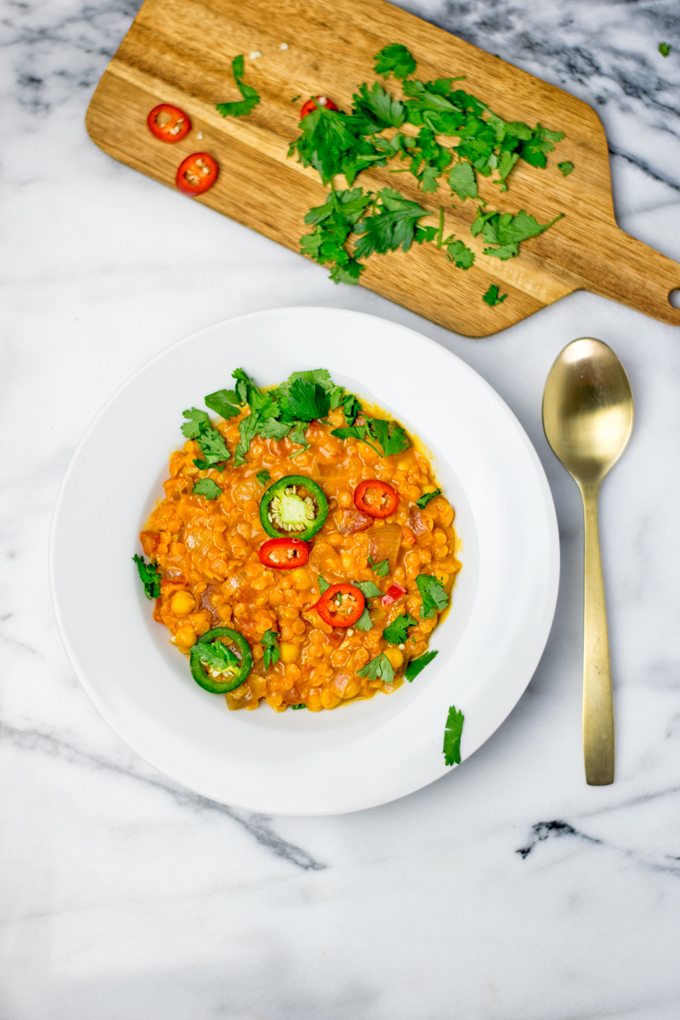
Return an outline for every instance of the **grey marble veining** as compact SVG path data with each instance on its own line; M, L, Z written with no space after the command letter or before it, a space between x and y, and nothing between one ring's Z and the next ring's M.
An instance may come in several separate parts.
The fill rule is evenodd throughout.
M252 1020L446 1020L453 1015L496 1020L677 1020L680 886L680 692L678 475L680 350L677 331L590 295L575 295L495 339L476 343L451 335L361 289L335 289L321 270L236 224L183 200L103 156L87 139L82 118L93 88L138 7L132 2L4 0L0 12L3 146L0 161L0 331L0 1019L181 1020L189 1016ZM265 818L197 798L147 766L108 729L80 689L59 642L47 591L47 536L54 499L76 442L100 405L140 363L203 324L256 308L309 303L355 307L417 327L474 365L510 403L536 445L552 485L560 521L563 567L556 621L543 660L525 697L495 737L455 774L403 802L353 816L325 819ZM423 2L409 9L593 103L608 129L617 209L625 229L680 259L680 35L676 2ZM583 333L600 336L616 348L630 373L638 416L631 446L605 486L602 511L616 690L617 783L600 791L584 787L580 757L580 512L576 490L548 451L540 427L540 397L547 369L564 342ZM198 265L187 259L187 238L198 236L210 259ZM663 38L675 47L666 60L656 50Z

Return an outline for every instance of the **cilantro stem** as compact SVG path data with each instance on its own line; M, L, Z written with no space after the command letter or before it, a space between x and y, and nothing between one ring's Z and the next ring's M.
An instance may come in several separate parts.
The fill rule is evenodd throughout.
M443 207L439 207L439 221L436 242L437 247L441 248L443 244L444 228L444 211Z

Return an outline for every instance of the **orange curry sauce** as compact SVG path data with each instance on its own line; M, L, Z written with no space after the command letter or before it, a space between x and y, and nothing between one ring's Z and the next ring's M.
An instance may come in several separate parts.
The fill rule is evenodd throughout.
M248 680L225 696L229 708L256 708L263 700L276 710L300 704L313 711L331 709L348 700L370 698L378 691L389 693L401 685L406 662L423 654L441 614L423 620L416 578L421 573L436 575L449 593L461 565L457 559L453 507L440 495L420 510L414 500L439 487L428 458L417 446L384 459L361 440L335 438L330 431L345 424L340 408L330 412L327 423L313 422L306 431L310 448L290 459L299 448L287 440L253 439L243 466L199 472L192 461L201 455L196 442L188 441L171 455L164 497L153 511L140 537L145 554L157 562L163 580L153 616L170 630L173 642L185 654L207 630L225 625L241 632L252 647L254 666ZM255 476L266 468L273 482L290 473L310 476L325 491L330 507L327 521L312 540L308 564L288 570L275 570L261 564L257 551L269 537L263 530L257 509L266 487ZM373 627L368 631L334 628L323 621L314 607L320 595L319 576L332 583L373 580L383 592L397 582L407 593L386 609L378 598L366 599ZM354 508L353 494L357 485L366 478L383 479L399 491L397 510L384 520L367 517ZM358 676L358 671L383 651L396 672L393 684ZM405 612L417 620L403 645L389 644L382 636L385 626ZM265 670L261 640L267 629L278 632L281 661ZM191 493L198 477L212 477L224 491L215 501ZM213 423L233 450L243 415ZM389 559L389 574L380 578L368 566L369 556L374 564Z

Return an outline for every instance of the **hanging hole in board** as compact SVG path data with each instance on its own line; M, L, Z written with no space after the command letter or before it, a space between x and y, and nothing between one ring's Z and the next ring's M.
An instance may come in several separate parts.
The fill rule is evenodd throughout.
M670 305L675 308L680 309L680 287L674 289L669 292L668 299Z

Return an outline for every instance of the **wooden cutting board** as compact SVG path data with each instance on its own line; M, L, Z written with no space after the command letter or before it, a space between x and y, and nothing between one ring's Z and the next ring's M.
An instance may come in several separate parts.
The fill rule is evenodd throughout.
M622 231L615 223L607 144L600 118L586 103L381 0L146 0L99 84L87 112L87 128L94 141L111 156L173 188L177 165L194 151L210 151L221 165L218 183L202 197L176 201L199 201L298 251L305 211L323 201L324 189L315 173L287 157L288 142L296 136L300 104L293 97L326 94L346 110L358 83L374 80L373 55L388 43L402 42L414 52L420 79L465 74L464 88L484 99L502 118L541 124L567 134L543 171L519 162L506 193L480 177L480 191L492 208L515 212L523 208L545 223L562 210L566 217L543 235L523 243L520 256L504 262L480 254L470 271L455 269L433 245L414 246L410 252L370 257L362 281L365 286L444 326L469 336L486 336L512 324L575 290L585 289L622 301L667 323L680 324L680 311L669 303L669 291L680 286L680 266ZM260 50L262 57L246 61L246 80L257 88L263 100L248 118L223 118L214 110L217 101L238 98L229 69L233 56ZM189 113L194 128L184 140L172 145L156 141L146 127L147 112L160 101L176 104ZM411 174L392 175L384 168L359 175L364 187L396 186L409 197L433 208L450 199L448 185L440 185L439 197L421 193ZM468 235L476 204L469 201L447 210L446 227L480 253L482 245ZM509 298L493 309L480 300L490 283L497 283ZM576 169L565 179L556 168L557 161L572 160ZM386 86L399 96L397 82Z

